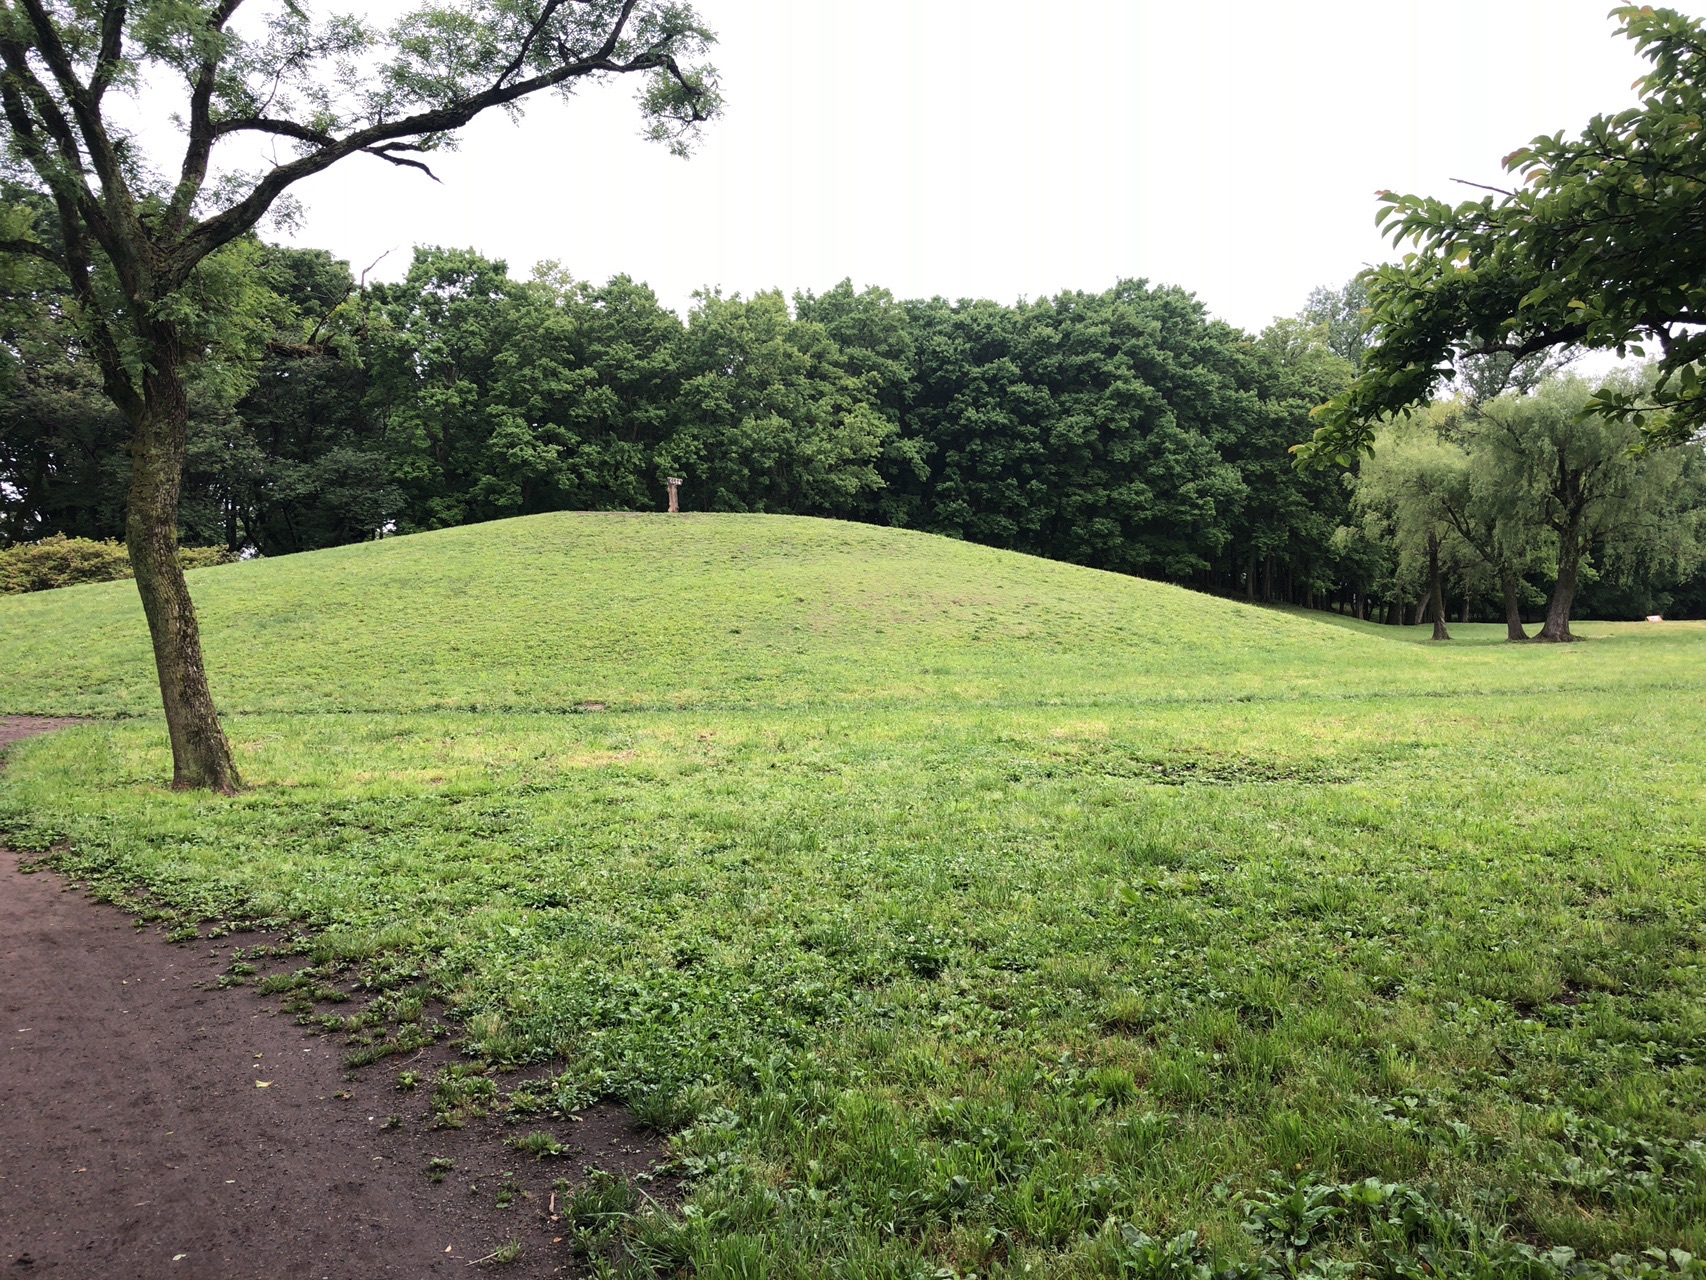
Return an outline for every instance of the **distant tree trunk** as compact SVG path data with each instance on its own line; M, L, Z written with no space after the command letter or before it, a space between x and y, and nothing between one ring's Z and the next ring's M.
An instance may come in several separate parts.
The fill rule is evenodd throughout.
M1528 638L1522 622L1518 577L1514 572L1506 571L1501 574L1501 591L1503 598L1507 629L1507 640L1513 642L1526 642Z
M1248 568L1246 576L1246 596L1248 601L1254 602L1255 598L1257 567L1257 559L1253 550L1248 563Z
M1263 602L1271 603L1274 598L1274 590L1273 557L1270 555L1265 558L1263 580Z
M150 631L174 761L174 788L208 788L228 794L236 791L240 781L208 687L199 638L199 626L178 553L178 508L186 450L188 400L177 357L175 335L167 335L144 379L140 403L132 417L132 469L126 521L126 543Z
M1428 543L1429 563L1429 602L1433 625L1432 639L1436 641L1447 641L1451 639L1447 626L1439 559L1439 543L1436 537L1430 536Z
M1547 610L1542 630L1534 639L1547 642L1569 642L1575 639L1570 628L1570 618L1578 583L1581 557L1579 519L1572 519L1560 536L1557 579Z
M1423 622L1426 617L1427 606L1429 601L1429 596L1425 593L1416 603L1411 625L1418 626Z
M1466 584L1460 621L1464 624L1469 624L1472 610L1472 596Z

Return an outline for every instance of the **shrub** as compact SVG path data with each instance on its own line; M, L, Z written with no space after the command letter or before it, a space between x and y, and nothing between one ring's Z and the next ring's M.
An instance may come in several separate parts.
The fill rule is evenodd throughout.
M0 595L46 590L89 582L113 581L133 576L126 548L122 543L54 535L38 541L0 550ZM186 570L236 561L236 555L221 547L181 548L180 561Z

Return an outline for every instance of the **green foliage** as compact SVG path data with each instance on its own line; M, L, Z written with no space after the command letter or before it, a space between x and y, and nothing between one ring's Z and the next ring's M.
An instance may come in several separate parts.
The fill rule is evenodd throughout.
M1687 440L1706 422L1699 369L1706 338L1694 322L1703 307L1706 278L1695 232L1706 185L1706 156L1699 145L1700 122L1706 110L1706 25L1700 19L1651 5L1614 9L1623 33L1653 68L1637 82L1642 104L1613 116L1596 116L1578 137L1541 136L1504 158L1516 188L1453 206L1434 198L1386 193L1378 219L1396 242L1414 246L1402 261L1374 268L1363 277L1377 340L1353 386L1324 405L1313 441L1299 450L1305 459L1343 464L1368 447L1382 417L1428 400L1457 357L1476 352L1532 353L1573 345L1641 353L1649 342L1661 357L1659 382L1649 388L1607 387L1595 407L1613 419L1644 420L1650 437L1663 443Z
M1639 430L1634 424L1587 412L1595 393L1576 379L1553 379L1531 395L1508 396L1480 407L1474 459L1490 483L1514 496L1529 527L1544 540L1552 558L1554 587L1543 637L1566 639L1578 581L1582 574L1631 581L1658 574L1683 581L1701 565L1700 519L1706 490L1706 462L1695 450L1638 451Z
M423 250L405 282L375 290L374 401L397 451L393 471L406 496L405 528L432 528L509 515L567 508L651 507L660 503L665 475L686 475L689 508L850 515L864 495L884 485L874 466L896 434L896 425L873 407L863 384L842 368L840 351L819 326L793 318L780 294L761 294L749 301L704 295L685 327L646 289L620 277L602 288L577 283L548 268L528 284L511 281L503 265L463 251Z
M128 554L122 544L56 535L39 541L0 549L0 594L42 591L84 583L113 581L133 577ZM221 547L187 548L180 549L179 558L186 570L235 562L236 557Z
M402 500L390 475L380 427L365 411L366 376L355 356L355 283L346 266L322 251L270 247L247 263L252 292L266 302L246 339L249 352L196 363L190 369L191 408L179 533L188 542L282 554L369 538L395 517ZM0 406L0 542L25 542L58 533L97 539L121 537L130 476L129 425L102 392L100 376L66 320L64 289L45 287L35 306L22 310L0 344L22 352Z
M793 319L783 295L769 291L746 301L702 293L692 314L682 344L682 385L676 406L677 428L657 456L661 471L692 477L704 496L697 501L712 510L845 515L857 513L863 497L885 486L876 466L897 434L897 425L869 402L865 386L842 367L840 350L820 325Z
M1366 354L1374 344L1369 294L1366 286L1360 278L1354 278L1338 288L1322 286L1311 290L1300 318L1320 332L1327 349L1354 368L1360 367Z
M539 1159L564 1155L568 1149L558 1142L548 1133L541 1131L535 1131L511 1140L510 1145L515 1149Z
M1180 289L1151 290L1142 282L1127 282L1102 295L1067 294L1018 307L934 301L911 308L920 368L908 415L910 430L926 444L932 468L924 527L984 543L1134 573L1183 578L1205 570L1231 539L1231 522L1247 492L1236 467L1226 463L1215 443L1242 437L1255 407L1254 372L1241 357L1235 332L1208 320L1200 304Z
M1405 424L1383 435L1380 448L1358 468L1355 485L1355 506L1363 518L1363 535L1391 546L1396 556L1395 575L1405 594L1414 597L1432 585L1439 572L1441 559L1463 558L1466 551L1452 521L1452 501L1467 487L1472 464L1467 451L1445 440L1429 426Z
M1337 476L1293 467L1289 452L1314 406L1348 384L1354 368L1330 348L1331 324L1280 319L1254 339L1209 320L1189 294L1130 281L1102 295L1074 294L1025 305L896 301L885 292L842 285L820 296L701 297L685 324L628 278L590 286L546 263L526 282L471 250L420 249L405 280L359 293L346 266L317 251L271 249L255 262L270 291L272 332L239 400L216 378L196 384L180 523L185 540L274 555L542 511L657 509L666 476L683 475L686 509L827 515L922 529L1069 561L1275 601L1321 602L1337 594L1404 603L1416 589L1416 556L1386 539L1349 536L1360 523ZM57 532L109 538L123 529L127 426L102 402L87 362L55 354L51 307L17 333L32 362L16 372L21 394L0 412L0 525L17 541ZM1461 519L1467 497L1455 498L1445 568L1455 590L1486 599L1514 575L1515 595L1528 600L1543 567L1533 542L1494 552L1489 519L1515 530L1514 489L1500 480L1506 500ZM1638 617L1675 598L1691 571L1690 499L1663 508L1669 555L1628 556L1613 576L1612 613ZM1458 416L1478 414L1507 388L1536 391L1546 367L1482 360L1467 370L1484 396L1467 398ZM1583 554L1607 557L1589 529Z
M1208 321L1188 295L1138 284L1011 309L990 304L899 303L880 289L799 296L792 317L778 295L702 298L686 326L634 282L576 283L548 265L520 283L500 264L466 251L421 250L405 281L358 294L346 266L314 251L274 249L259 263L281 307L251 388L231 405L210 384L197 393L181 522L184 538L273 555L369 539L390 528L433 528L551 509L641 509L663 504L663 476L685 474L687 508L831 514L939 531L1064 559L1296 603L1344 592L1402 602L1415 590L1415 558L1341 531L1356 523L1336 477L1293 468L1288 453L1311 409L1353 376L1319 325L1279 320L1255 340ZM21 541L55 531L108 538L123 527L126 425L102 403L86 365L55 356L53 327L19 330L33 356L21 395L0 411L0 517ZM1625 617L1666 607L1688 575L1688 555L1628 557L1595 598ZM1539 563L1532 546L1492 553L1486 503L1476 509L1475 554L1448 552L1453 588L1488 597L1509 569L1524 600ZM1684 549L1690 516L1673 512L1663 538ZM1483 364L1491 393L1511 383L1512 370Z
M531 283L512 282L502 266L469 253L422 250L406 282L376 291L373 402L398 450L393 472L409 496L405 527L427 528L540 510L660 505L664 475L683 475L688 509L839 515L903 524L1122 571L1244 581L1248 564L1223 552L1236 543L1278 558L1309 586L1332 581L1331 537L1344 496L1330 482L1295 475L1286 455L1313 404L1343 383L1349 372L1310 337L1252 345L1181 292L1131 283L1101 295L1068 295L1031 306L895 302L886 292L841 287L796 299L794 316L779 295L701 296L685 326L625 279L598 290L548 271Z
M129 557L121 543L66 538L61 534L50 538L0 550L0 594L45 590L87 582L103 582L131 577Z
M1319 335L1292 321L1278 320L1262 333L1255 344L1261 402L1247 434L1220 446L1239 469L1248 495L1233 525L1231 546L1247 557L1245 585L1248 597L1257 597L1257 566L1264 563L1261 597L1302 602L1309 591L1326 594L1344 587L1362 588L1354 558L1344 557L1335 540L1338 528L1348 521L1347 492L1337 476L1298 471L1292 464L1289 452L1314 406L1347 383L1353 368ZM1293 581L1290 591L1276 590L1271 575L1275 565Z
M500 1064L550 1062L524 1111L630 1100L666 1130L690 1191L679 1216L657 1212L638 1185L600 1179L568 1207L593 1274L1050 1276L1335 1274L1553 1277L1689 1274L1670 1250L1706 1251L1701 1098L1702 720L1700 626L1595 626L1580 647L1508 647L1471 625L1454 649L912 533L795 518L546 516L231 567L201 581L214 677L250 787L237 801L165 790L158 724L122 719L19 745L0 778L0 828L121 902L143 887L168 918L293 920L313 935L316 961L448 1002L477 1056L430 1082L443 1121L502 1106ZM5 704L115 713L147 704L141 624L116 585L0 600Z

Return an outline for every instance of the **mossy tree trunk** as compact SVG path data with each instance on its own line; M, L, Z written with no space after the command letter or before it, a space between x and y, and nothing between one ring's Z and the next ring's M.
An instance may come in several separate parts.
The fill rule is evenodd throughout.
M1535 639L1547 642L1569 642L1575 639L1570 627L1570 619L1579 579L1581 555L1580 536L1580 522L1573 511L1560 533L1556 584L1549 602L1543 627Z
M1432 639L1436 641L1449 641L1451 637L1447 628L1439 556L1440 544L1437 536L1430 535L1428 541L1429 571L1428 605L1432 620Z
M1507 570L1501 574L1500 580L1507 627L1507 640L1511 642L1526 642L1528 638L1522 620L1518 576L1513 572Z
M142 378L141 395L131 404L132 470L126 521L127 547L150 632L174 762L173 786L180 789L204 788L230 794L240 786L234 759L208 687L197 616L179 556L178 525L180 489L186 451L189 409L175 333L168 330L156 333L156 365Z

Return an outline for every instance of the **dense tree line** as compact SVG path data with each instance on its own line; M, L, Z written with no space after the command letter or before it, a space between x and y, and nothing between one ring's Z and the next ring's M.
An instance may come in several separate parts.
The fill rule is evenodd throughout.
M239 377L225 363L192 380L188 464L180 519L185 542L271 556L404 532L560 509L658 509L667 475L684 476L687 509L826 515L918 528L1011 549L1243 595L1409 621L1434 580L1477 615L1501 617L1514 589L1520 610L1538 608L1558 566L1532 550L1505 576L1477 560L1457 531L1442 538L1441 575L1423 572L1406 512L1379 496L1392 468L1377 462L1361 478L1295 467L1289 449L1310 434L1310 411L1348 386L1370 344L1356 287L1317 290L1304 314L1253 336L1216 320L1186 291L1137 282L1021 303L909 301L846 283L821 294L700 295L685 321L624 276L596 286L545 265L524 281L473 251L420 249L401 282L363 287L325 252L251 246L248 311L260 354ZM101 397L97 374L64 331L62 300L41 289L14 292L3 312L6 392L0 404L0 543L60 534L108 539L123 533L127 426ZM1614 532L1582 530L1583 604L1615 615L1704 605L1689 556L1626 553Z

